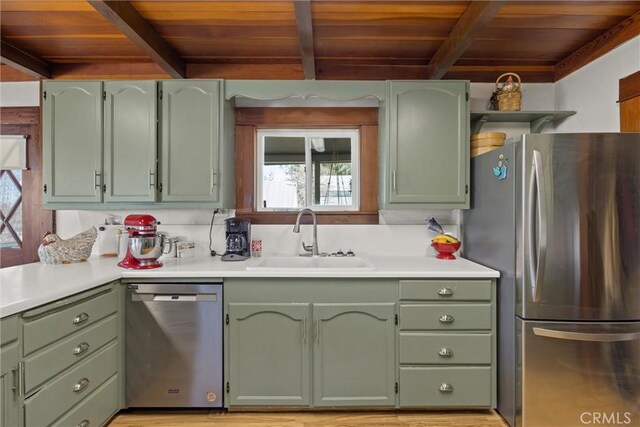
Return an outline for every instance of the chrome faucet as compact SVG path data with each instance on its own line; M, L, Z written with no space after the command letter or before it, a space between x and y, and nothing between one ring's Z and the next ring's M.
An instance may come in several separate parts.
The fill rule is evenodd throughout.
M311 256L318 256L319 254L318 246L317 241L317 222L316 213L312 209L308 208L302 208L298 213L295 224L293 228L294 233L300 233L300 219L305 213L309 213L312 217L313 221L313 241L311 246L307 246L303 241L302 243L303 249L308 252L311 252Z

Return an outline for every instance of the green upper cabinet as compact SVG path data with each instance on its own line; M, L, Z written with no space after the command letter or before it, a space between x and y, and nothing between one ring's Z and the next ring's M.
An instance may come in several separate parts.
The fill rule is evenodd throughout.
M310 335L311 317L310 304L300 303L282 303L256 304L230 303L228 314L230 321L228 330L230 347L227 351L229 355L229 406L250 406L261 405L309 406L311 402L310 373Z
M314 371L314 406L325 406L394 406L396 369L395 356L395 303L356 304L314 304L313 309L315 322Z
M78 82L44 81L43 86L43 154L45 195L44 202L63 202L96 203L102 202L102 185L103 97L102 82Z
M153 81L112 81L103 83L106 96L105 105L104 155L105 159L104 177L106 202L152 202L156 200L157 118L157 83Z
M176 80L161 82L162 110L161 154L161 199L166 202L219 202L220 170L221 107L220 90L220 80Z
M388 149L383 148L383 159L381 199L383 208L401 208L408 209L424 207L437 208L467 208L469 204L468 192L469 178L469 112L468 101L469 83L464 81L392 81L387 83L387 117Z

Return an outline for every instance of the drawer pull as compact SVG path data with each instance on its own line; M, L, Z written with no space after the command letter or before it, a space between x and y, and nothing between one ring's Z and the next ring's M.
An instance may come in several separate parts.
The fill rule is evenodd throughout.
M75 325L81 324L85 322L89 319L90 316L86 313L84 312L79 314L74 318L72 323Z
M73 387L73 392L77 393L83 390L87 387L88 387L90 382L88 378L81 378Z
M78 422L77 427L89 427L90 425L90 421L87 419L83 419L79 424Z
M454 391L453 386L447 383L443 383L438 387L439 391L445 393L450 393Z
M73 353L75 355L80 355L86 352L90 347L89 343L83 342L74 348Z
M443 296L449 296L453 295L454 291L452 289L448 288L445 287L438 290L438 295Z
M454 320L453 316L446 314L441 316L440 316L439 320L441 323L445 323L449 324L454 322Z
M438 351L439 356L444 357L451 357L453 356L453 352L451 349L444 347Z

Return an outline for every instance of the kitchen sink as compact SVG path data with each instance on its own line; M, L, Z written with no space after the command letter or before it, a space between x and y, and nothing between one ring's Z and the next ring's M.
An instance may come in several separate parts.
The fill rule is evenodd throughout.
M360 257L317 257L284 256L280 257L264 257L252 266L247 267L247 270L278 271L296 270L317 271L371 271L375 270L374 265L367 259Z

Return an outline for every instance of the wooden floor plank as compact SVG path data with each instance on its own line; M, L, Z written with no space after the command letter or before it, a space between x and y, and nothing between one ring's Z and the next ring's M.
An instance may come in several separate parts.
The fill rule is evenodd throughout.
M151 411L134 410L123 412L116 416L108 426L113 427L144 427L148 426L163 427L198 426L213 425L220 427L380 427L508 427L501 417L492 411L442 411L352 412L341 411L337 412L290 412L256 413L213 411Z

